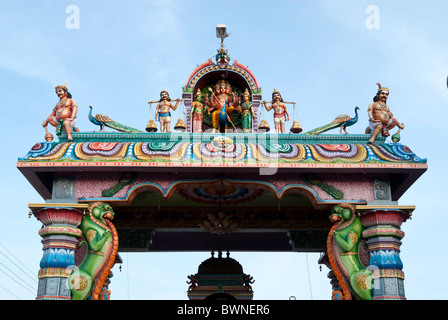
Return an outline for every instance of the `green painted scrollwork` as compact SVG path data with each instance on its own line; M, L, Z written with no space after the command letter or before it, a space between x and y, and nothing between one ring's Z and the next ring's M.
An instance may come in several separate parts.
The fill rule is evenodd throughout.
M301 176L305 183L312 185L315 185L328 194L337 200L341 200L343 197L343 192L340 190L324 182L317 178L318 177L314 174L305 174Z
M342 203L334 207L330 216L330 220L334 222L327 239L327 252L331 266L341 286L342 292L333 293L334 297L342 294L343 300L350 300L354 297L355 299L366 300L372 299L372 277L371 273L362 263L359 256L360 253L361 235L364 228L359 217L355 213L353 205Z

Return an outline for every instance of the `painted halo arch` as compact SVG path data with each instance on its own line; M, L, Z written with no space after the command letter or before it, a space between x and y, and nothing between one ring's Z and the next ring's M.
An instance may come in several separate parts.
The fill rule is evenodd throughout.
M229 65L225 68L221 68L215 64L214 65L210 58L208 61L202 64L195 69L190 76L187 81L184 87L186 91L194 93L198 88L202 89L204 86L200 80L205 76L209 74L214 74L214 81L216 82L221 79L227 79L230 73L236 74L241 78L238 82L242 80L246 83L245 90L246 86L252 94L260 92L261 88L260 88L256 79L252 72L245 66L235 60L234 65ZM198 85L201 83L202 87Z

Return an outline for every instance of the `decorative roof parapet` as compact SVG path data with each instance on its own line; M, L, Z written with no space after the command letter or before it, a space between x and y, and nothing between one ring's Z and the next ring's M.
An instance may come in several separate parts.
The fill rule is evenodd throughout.
M229 166L256 166L260 164L274 163L280 167L287 167L314 164L363 164L366 168L370 165L385 164L391 164L395 168L400 168L397 164L412 165L423 165L426 169L426 159L420 158L407 146L397 143L366 144L369 135L341 135L301 136L286 134L266 135L248 134L244 135L232 134L221 135L217 134L194 134L184 133L163 135L159 134L93 134L84 133L74 135L75 139L71 141L49 142L42 142L35 144L25 156L18 159L18 166L24 166L28 163L45 163L52 162L56 167L60 163L65 162L75 166L76 162L120 162L124 165L135 163L151 163L151 166L166 166L167 161L173 166L195 166L207 163L211 166L221 167L223 161ZM404 168L409 166L400 166Z

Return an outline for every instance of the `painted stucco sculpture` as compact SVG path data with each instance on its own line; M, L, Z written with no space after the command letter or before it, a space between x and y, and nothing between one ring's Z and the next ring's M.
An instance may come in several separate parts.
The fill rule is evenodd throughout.
M50 124L58 129L55 130L59 133L65 130L68 140L72 140L72 131L80 131L75 127L77 112L78 110L76 101L72 97L68 90L65 83L64 85L56 86L55 91L60 100L56 105L50 114L47 118L41 125L46 129L46 138L48 135L48 130L45 128Z
M381 133L384 137L388 137L390 135L389 130L396 126L400 129L404 129L404 124L399 122L394 116L389 107L386 103L389 95L389 89L385 87L382 87L380 83L377 83L378 89L377 93L373 99L373 103L370 104L368 108L369 126L366 132L371 134L369 141L369 143L373 143L376 137Z
M333 207L330 219L334 224L329 233L327 240L327 252L331 266L341 287L342 292L333 292L333 299L344 300L352 300L353 298L361 300L372 300L372 277L371 273L362 263L359 256L360 252L361 236L364 228L359 217L356 216L354 207L346 203L342 203Z
M118 131L130 133L134 133L143 132L141 131L124 125L114 121L106 115L98 114L94 116L92 114L92 106L89 106L89 112L88 117L91 122L96 125L100 126L100 132L104 132L104 130L106 126L110 128L114 129Z
M250 94L247 88L243 94L243 100L241 104L242 114L242 122L243 132L246 133L251 133L252 129L252 122L255 117L255 114L253 108L253 104L250 100Z
M95 202L89 205L88 214L84 215L79 227L85 237L87 246L87 253L84 259L78 267L74 269L68 280L69 285L72 292L72 300L87 300L89 297L93 300L100 300L100 296L103 285L114 263L118 248L118 236L115 228L111 221L114 217L114 213L112 208L109 204L101 202Z
M156 107L155 114L155 120L160 122L160 128L161 132L170 132L171 116L171 108L174 112L178 108L179 104L183 99L179 99L171 100L169 93L165 90L160 91L160 99ZM171 101L175 101L177 102L173 105ZM152 101L148 103L153 103L158 101Z
M209 86L210 95L205 97L205 102L208 107L208 113L211 113L211 123L214 132L218 132L225 133L226 128L233 127L235 130L235 126L232 120L232 116L236 106L239 102L236 97L232 90L232 87L229 82L224 80L219 80L216 84L213 89Z
M350 115L343 114L336 117L332 122L328 124L309 131L304 134L311 135L315 135L320 134L338 127L340 127L340 133L341 135L343 130L347 135L347 133L346 128L353 125L357 123L359 118L358 113L359 107L355 107L355 116L353 117L348 116Z
M205 107L203 103L202 102L202 94L200 90L201 89L198 89L196 95L195 100L192 104L191 108L190 117L192 118L193 126L193 132L198 133L202 133L202 129L203 115Z
M269 102L263 101L263 103L267 111L274 110L274 121L277 134L278 133L285 133L285 122L289 121L289 115L288 111L286 107L286 103L290 103L295 104L295 102L285 102L282 97L279 91L278 92L275 88L272 94L272 98L271 105L267 106Z

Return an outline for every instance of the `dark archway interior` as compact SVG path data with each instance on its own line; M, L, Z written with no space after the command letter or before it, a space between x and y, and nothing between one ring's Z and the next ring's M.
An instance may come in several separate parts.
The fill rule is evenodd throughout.
M326 238L331 225L329 218L329 208L315 208L308 195L299 189L287 191L279 200L271 189L255 184L229 184L224 186L216 181L204 184L187 184L178 186L168 199L157 189L141 188L140 192L134 196L131 204L113 205L115 213L114 223L119 233L121 252L146 251L208 251L219 249L235 251L293 251L320 252L324 251ZM206 224L220 223L226 220L236 225L235 230L221 234L214 233L200 227Z

